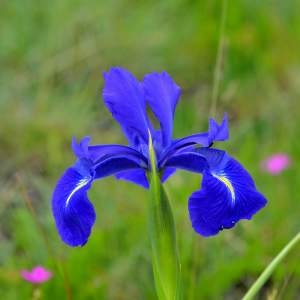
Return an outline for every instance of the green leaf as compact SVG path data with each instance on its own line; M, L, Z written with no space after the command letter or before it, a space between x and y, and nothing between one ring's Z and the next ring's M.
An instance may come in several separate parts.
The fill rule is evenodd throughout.
M152 260L155 284L158 297L160 300L181 299L180 282L180 267L176 239L176 233L173 215L170 203L166 193L161 183L160 175L157 171L155 152L153 148L151 137L149 133L149 151L151 166L151 170L148 175L150 182L149 220L149 233L152 251Z
M242 299L243 300L250 300L254 299L255 296L263 286L268 279L272 274L275 269L279 264L296 245L300 240L300 231L280 252L270 263L259 277L250 288L248 291Z

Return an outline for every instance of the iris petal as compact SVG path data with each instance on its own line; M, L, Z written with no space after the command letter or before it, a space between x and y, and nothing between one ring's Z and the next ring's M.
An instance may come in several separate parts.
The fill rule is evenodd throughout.
M162 132L163 146L169 145L171 141L173 128L173 119L175 110L178 100L180 96L180 88L166 72L156 73L147 74L144 78L142 83L144 88L146 100L147 104L148 103L157 119L159 120Z
M115 175L117 179L126 180L134 183L143 187L147 189L149 188L149 184L146 175L145 170L141 169L135 169L131 170L125 171L120 172Z
M223 168L208 169L203 172L202 188L192 194L189 200L189 212L192 225L196 232L204 236L211 236L216 234L221 230L227 228L232 228L240 219L251 219L253 215L266 205L267 201L262 194L258 192L251 177L245 169L235 160L227 156L223 158L226 162L222 162Z
M140 164L130 158L125 156L120 156L118 157L109 158L94 166L95 172L95 179L99 179L112 175L114 175L120 172L133 169L137 169L140 168Z
M181 152L189 151L191 147L191 146L198 145L208 146L209 145L208 140L208 134L206 133L198 133L200 134L196 134L192 135L173 141L173 143L162 152L159 158L159 165L164 165L167 160L174 155L175 155Z
M228 121L227 115L225 113L221 124L219 125L212 117L209 121L209 131L201 133L194 134L180 139L175 140L169 147L165 149L164 153L161 156L161 164L165 163L166 158L171 156L179 152L183 152L187 150L194 145L200 145L204 147L208 147L215 141L223 141L229 138Z
M88 145L90 141L90 137L86 136L81 140L77 143L75 138L72 139L72 148L75 155L80 159L84 159L89 160L96 164L109 158L124 156L129 158L137 163L142 167L147 167L147 160L141 153L134 149L130 147L122 145L115 144L95 145L90 146Z
M209 144L213 143L215 141L224 141L228 139L229 138L228 119L226 112L223 117L223 119L220 125L212 118L210 118L209 123L209 132L208 136Z
M139 152L134 149L127 146L110 144L112 145L99 145L91 146L88 148L89 154L89 158L95 163L100 162L109 158L119 157L121 156L126 157L140 165L142 167L146 167L148 162L146 158Z
M202 173L204 169L208 167L206 159L200 154L196 152L183 152L183 153L171 156L166 162L165 161L164 167L173 167L182 169L198 173Z
M83 137L77 144L77 142L75 137L72 138L72 142L71 146L74 153L79 159L86 158L84 159L89 159L89 155L88 146L90 142L91 138L88 136Z
M89 160L85 159L79 159L75 165L68 169L66 171L58 182L53 194L52 201L52 208L57 227L61 237L64 242L71 246L81 246L86 243L91 232L91 229L95 221L95 214L94 209L87 196L87 192L90 187L93 180L116 174L121 171L140 168L140 164L128 157L120 156L106 159L95 165Z
M79 168L75 166L66 170L58 182L54 191L52 199L52 208L57 228L62 239L65 243L71 246L83 246L87 241L96 218L94 209L87 196L87 192L91 185L92 179L92 174L89 174L89 170L84 170L84 165Z
M138 145L142 140L147 143L148 139L148 128L150 127L146 112L146 105L144 97L144 92L141 85L131 73L120 67L110 68L110 71L104 74L105 83L103 91L103 98L106 105L109 110L121 126L130 144L134 146Z
M120 172L115 175L117 179L126 180L134 183L143 187L147 189L149 188L149 183L146 175L146 171L142 169L135 169L131 170L125 171ZM163 169L161 180L162 184L164 182L171 176L176 172L176 168L171 167L167 167Z
M164 168L161 178L161 182L163 183L170 177L175 174L176 170L176 168L174 167L168 167Z

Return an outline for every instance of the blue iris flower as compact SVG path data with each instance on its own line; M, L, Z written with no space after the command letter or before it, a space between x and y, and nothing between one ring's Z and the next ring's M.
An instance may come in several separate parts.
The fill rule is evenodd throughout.
M208 132L194 134L177 140L172 137L174 112L181 92L179 87L166 72L147 74L140 83L133 75L123 68L116 67L103 74L105 82L103 92L103 97L105 104L115 119L120 125L129 143L128 146L114 144L108 145L90 145L90 137L85 137L78 143L73 139L72 148L77 160L74 165L67 169L58 182L53 193L52 204L53 213L59 233L63 241L71 246L82 246L87 242L96 217L94 209L86 194L95 180L112 175L119 179L127 180L147 188L150 186L146 175L150 168L148 145L150 132L157 160L157 167L163 182L178 169L183 169L202 174L202 186L190 196L188 204L190 219L195 231L205 237L215 235L221 230L231 228L241 219L250 219L259 210L266 205L266 198L256 190L254 181L242 165L223 151L211 147L215 141L223 141L229 139L227 114L225 114L220 126L214 119L210 119ZM146 114L150 108L160 125L160 130L154 128Z

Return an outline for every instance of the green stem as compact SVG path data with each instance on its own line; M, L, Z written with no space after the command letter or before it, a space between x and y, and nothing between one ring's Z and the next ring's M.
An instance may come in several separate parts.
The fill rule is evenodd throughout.
M42 298L41 295L41 290L39 286L40 285L33 284L33 287L31 300L40 300Z
M149 135L149 151L151 166L151 170L148 175L150 181L149 214L149 237L151 245L152 255L152 263L156 292L159 300L177 300L181 299L181 288L180 267L176 237L176 233L173 215L171 205L167 195L161 183L160 176L157 170L155 153L150 134Z
M210 114L212 117L216 117L216 109L218 96L219 92L219 88L221 77L222 62L224 45L225 43L225 37L224 35L225 25L227 6L227 0L223 0L222 3L222 11L221 18L220 31L220 35L218 47L214 72L213 82L212 95L212 100L211 105Z
M266 268L256 281L254 283L242 299L243 300L250 300L254 298L254 297L272 274L274 270L279 264L287 255L291 250L300 240L300 231L281 251L271 262Z

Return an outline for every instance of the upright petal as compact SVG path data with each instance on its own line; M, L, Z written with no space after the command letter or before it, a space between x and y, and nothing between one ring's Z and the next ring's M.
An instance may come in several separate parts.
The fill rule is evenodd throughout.
M120 67L110 68L110 72L104 73L105 84L103 90L103 98L106 105L112 114L114 118L118 121L131 145L136 146L143 140L146 144L148 140L148 134L149 122L146 113L146 105L144 97L144 92L140 84L131 73Z
M54 191L52 199L52 209L58 231L63 241L70 246L82 246L86 243L91 232L92 227L95 221L95 211L87 196L87 192L91 185L94 176L90 173L89 168L84 165L75 164L76 165L66 170L58 182Z
M217 234L220 230L233 227L240 219L251 219L254 214L267 204L267 202L263 195L257 191L254 183L251 177L245 169L238 162L221 151L214 149L207 149L206 153L210 167L203 172L202 188L192 194L189 200L189 212L192 225L196 232L204 236L211 236Z
M228 119L226 112L223 117L222 123L220 125L212 118L209 119L209 129L208 136L209 144L213 143L215 141L224 141L228 139L229 138Z
M79 159L86 158L84 159L89 159L89 153L88 149L91 138L88 136L83 137L77 144L77 142L75 137L72 138L72 141L71 146L74 153Z
M145 93L146 101L149 105L158 120L159 120L162 132L163 146L168 146L171 142L173 127L173 119L176 106L181 92L180 88L165 71L161 73L152 73L145 76L143 81L143 85Z

